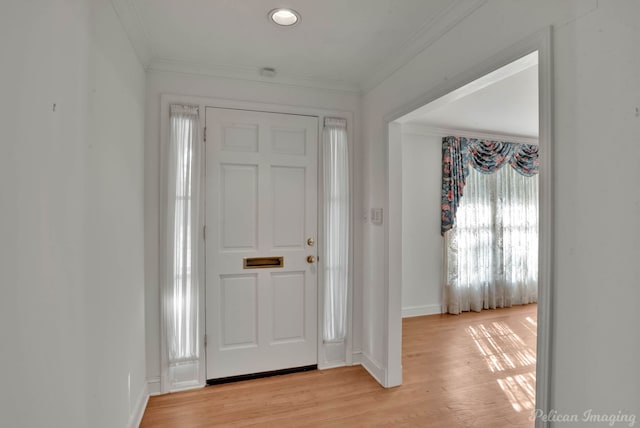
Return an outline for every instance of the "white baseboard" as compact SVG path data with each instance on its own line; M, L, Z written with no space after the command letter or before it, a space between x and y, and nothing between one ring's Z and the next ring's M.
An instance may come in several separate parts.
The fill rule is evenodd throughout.
M131 428L138 428L140 425L145 411L148 403L149 395L148 386L145 384L137 400L132 413L130 415L128 427Z
M353 353L353 365L358 364L362 365L365 369L380 385L385 386L386 372L384 368L380 367L380 365L370 358L365 354L361 352Z
M414 317L421 316L438 314L442 313L441 305L437 304L431 304L433 305L410 306L402 308L402 318Z

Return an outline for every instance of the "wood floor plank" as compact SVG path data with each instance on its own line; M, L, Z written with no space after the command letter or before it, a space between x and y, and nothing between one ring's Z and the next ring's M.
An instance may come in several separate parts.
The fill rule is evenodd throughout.
M197 390L151 397L140 427L175 428L217 427L530 427L534 426L529 416L533 413L535 384L536 316L537 308L534 304L503 309L458 315L436 315L403 319L403 386L389 389L382 388L361 366L346 367L328 370L307 372L208 387Z

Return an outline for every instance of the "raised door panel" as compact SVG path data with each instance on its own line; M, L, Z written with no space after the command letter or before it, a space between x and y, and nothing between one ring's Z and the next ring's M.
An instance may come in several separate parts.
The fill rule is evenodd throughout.
M305 181L305 168L273 166L271 170L271 176L273 199L273 248L302 248L305 240L305 194L306 190Z
M220 344L220 349L234 349L258 346L258 302L257 275L222 275L220 279L220 293L219 298L221 303Z
M271 278L273 297L273 316L272 345L284 342L303 341L305 334L305 272L291 272L282 274L273 273Z
M220 169L220 197L219 202L222 215L220 225L219 223L222 250L254 249L258 248L258 165L237 165L221 164Z

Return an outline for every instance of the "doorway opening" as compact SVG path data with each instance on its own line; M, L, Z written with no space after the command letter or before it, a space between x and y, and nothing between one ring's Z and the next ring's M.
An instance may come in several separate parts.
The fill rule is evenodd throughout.
M519 413L548 408L548 386L549 366L551 258L551 114L551 99L550 34L543 32L509 49L431 92L386 118L388 122L388 221L387 225L388 295L387 377L385 387L403 384L402 348L408 345L410 329L403 330L403 317L442 313L442 286L445 271L442 239L440 235L440 204L442 157L442 137L453 136L531 144L537 138L540 149L538 304L520 307L530 309L516 322L522 329L517 331L504 320L479 321L475 326L465 326L461 340L470 341L470 349L483 357L486 370L501 374L495 356L503 349L488 349L483 342L486 338L491 343L491 334L514 345L523 341L530 349L515 350L508 364L519 365L527 372L507 374L503 379L496 376L494 382L512 410ZM470 107L477 101L474 94L503 90L510 85L519 86L527 76L539 85L534 90L536 105L528 107L533 113L535 135L512 128L500 129L497 125L481 126L477 123L436 123L435 118L443 119L459 103L458 118L472 120ZM409 180L409 189L403 188L403 177L412 167L409 162L418 162L416 153L402 153L407 148L422 151L419 155L429 164L421 166L422 178ZM407 207L420 219L418 225L422 230L429 229L428 236L411 235L410 242L404 242L403 232L410 223L405 225ZM412 202L407 193L417 192L420 185L432 185L428 191L434 190L434 209ZM407 286L408 281L421 278L423 283L430 282L430 288L418 291ZM496 317L504 315L508 309L461 315ZM420 261L422 273L405 269L412 259ZM433 339L430 346L433 350L447 347L446 343ZM423 366L422 370L431 371L439 368ZM518 122L498 119L508 125ZM489 108L480 109L483 114L491 112ZM431 139L431 146L420 141ZM484 124L490 120L480 115ZM507 352L500 356L509 359ZM404 376L411 376L405 369Z

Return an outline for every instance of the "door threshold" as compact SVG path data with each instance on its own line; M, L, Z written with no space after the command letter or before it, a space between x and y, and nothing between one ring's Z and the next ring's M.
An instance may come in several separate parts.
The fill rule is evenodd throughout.
M308 371L317 370L317 364L305 366L283 369L279 370L256 373L226 377L206 380L207 385L216 385L243 381L276 376L289 374Z

